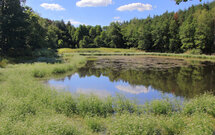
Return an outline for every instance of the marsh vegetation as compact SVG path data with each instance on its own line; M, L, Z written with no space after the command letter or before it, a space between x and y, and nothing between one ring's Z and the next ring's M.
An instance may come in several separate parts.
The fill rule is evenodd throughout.
M24 64L10 64L5 68L0 69L1 80L0 95L0 118L1 122L0 129L0 134L38 134L63 135L72 134L76 135L89 134L113 134L117 135L122 134L207 134L209 135L213 133L215 128L215 97L211 94L204 94L185 101L183 104L171 99L156 100L140 105L120 95L115 97L110 96L103 98L93 95L71 94L70 92L60 91L44 84L43 81L51 78L60 78L79 71L86 64L86 58L81 56L64 56L61 63L49 64L44 63Z

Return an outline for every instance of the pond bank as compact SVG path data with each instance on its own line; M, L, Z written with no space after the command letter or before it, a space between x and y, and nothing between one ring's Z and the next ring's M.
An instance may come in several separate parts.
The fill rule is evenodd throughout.
M214 60L215 62L215 55L207 55L203 54L199 55L189 54L182 53L184 54L166 53L148 52L141 51L136 49L124 49L106 48L92 48L74 49L65 48L63 49L59 49L58 52L60 54L78 54L84 56L136 56L140 55L139 56L143 55L148 56L162 56L167 57L184 58L190 58L198 60Z

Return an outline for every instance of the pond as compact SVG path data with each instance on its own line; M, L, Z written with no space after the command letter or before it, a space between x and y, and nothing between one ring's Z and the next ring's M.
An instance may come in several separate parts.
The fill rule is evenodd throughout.
M173 98L181 100L188 99L200 94L204 93L208 91L214 93L215 85L215 63L206 61L188 60L172 58L160 57L138 56L108 56L104 57L100 56L101 57L94 58L89 59L84 67L78 69L76 73L72 75L66 77L62 79L53 79L48 81L49 85L58 89L64 89L73 93L86 94L94 94L100 97L114 96L119 95L123 95L128 98L137 101L137 103L142 104L147 101L150 101L156 99L169 98Z

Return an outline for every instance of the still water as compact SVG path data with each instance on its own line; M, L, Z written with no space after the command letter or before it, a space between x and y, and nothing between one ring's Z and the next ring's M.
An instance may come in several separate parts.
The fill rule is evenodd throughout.
M147 101L150 101L156 99L161 99L165 97L174 98L181 100L184 100L184 98L191 98L202 93L209 91L215 94L215 63L211 62L190 60L177 59L161 57L135 56L118 56L116 57L112 56L107 57L103 57L93 58L89 59L84 67L78 69L78 71L74 74L66 77L62 79L53 79L48 81L49 86L59 89L63 89L69 91L73 93L84 94L94 94L100 97L115 96L119 94L136 101L141 104Z

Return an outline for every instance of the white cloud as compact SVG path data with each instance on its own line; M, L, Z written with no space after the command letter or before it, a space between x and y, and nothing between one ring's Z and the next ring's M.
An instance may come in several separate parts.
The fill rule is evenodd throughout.
M130 86L118 85L116 87L118 90L133 94L135 94L148 93L149 91L149 89L143 86L132 86L128 85Z
M118 16L113 18L116 20L119 20L121 18Z
M107 5L112 4L112 0L81 0L77 2L76 1L76 6L81 7L92 7L105 6L109 6Z
M152 5L148 4L136 3L132 3L130 4L121 6L118 8L116 9L119 11L130 11L137 10L141 12L145 11L146 10L152 10Z
M66 9L61 6L62 5L56 4L42 3L43 4L39 5L47 10L51 10L55 11L53 10L58 11L62 11Z

